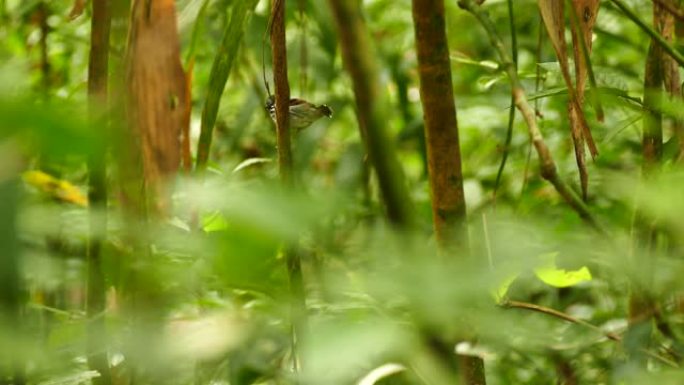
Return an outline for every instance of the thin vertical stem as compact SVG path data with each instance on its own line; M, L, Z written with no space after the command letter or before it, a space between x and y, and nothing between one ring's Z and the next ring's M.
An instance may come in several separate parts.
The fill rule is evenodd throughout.
M376 171L381 192L390 222L400 229L412 226L413 221L411 203L401 168L392 143L385 127L387 121L383 109L385 101L380 89L378 68L372 54L373 50L369 33L360 11L358 0L329 0L340 39L344 64L352 80L353 84L360 130L371 162Z
M291 140L289 124L289 112L290 90L288 75L285 18L285 6L286 0L275 0L272 4L270 27L270 37L272 54L275 91L276 111L277 145L280 177L284 188L290 188L294 186L293 163L291 148ZM297 359L298 347L307 329L305 289L303 280L301 262L296 246L288 244L284 251L290 283L293 352L295 369L299 370L299 363Z
M106 345L103 343L106 339L105 321L104 314L106 306L106 286L103 274L101 257L102 243L106 236L107 220L106 152L94 152L88 161L89 183L90 232L87 251L88 261L88 271L86 313L88 317L87 356L90 369L99 372L100 376L93 379L95 385L110 385L111 381ZM92 121L102 123L94 126L108 127L108 118L98 119L98 111L107 108L108 98L108 77L111 22L110 0L92 0L93 14L91 24L91 48L89 56L88 87Z
M270 34L272 54L275 91L276 117L279 170L282 181L285 185L290 185L293 181L293 166L291 150L291 140L289 124L289 111L290 89L287 68L286 36L285 25L285 6L286 0L275 0L273 3L270 28L271 26Z
M515 101L511 95L511 98L507 130L505 142L503 148L503 153L500 165L497 174L493 191L494 203L496 203L496 199L501 180L510 151L510 146L512 139L512 135L515 118ZM513 0L508 0L508 12L511 36L511 47L513 61L516 72L518 67L518 52L517 35L515 26L515 22Z

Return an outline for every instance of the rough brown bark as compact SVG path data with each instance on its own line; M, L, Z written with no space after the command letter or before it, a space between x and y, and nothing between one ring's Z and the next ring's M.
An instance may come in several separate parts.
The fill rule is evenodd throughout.
M94 385L110 385L111 379L107 350L104 344L106 332L105 327L105 320L102 315L106 307L106 289L101 260L102 240L106 233L107 227L106 211L107 201L106 178L106 153L96 153L91 156L88 163L89 178L90 230L88 245L88 274L86 312L88 317L87 356L89 368L98 372L100 376L93 379ZM111 17L109 0L93 0L93 12L91 24L91 49L89 55L88 82L88 91L91 107L91 116L95 127L103 127L106 133L109 119L102 117L99 111L105 111L107 107L108 93L108 78Z
M443 0L413 0L412 5L419 69L421 101L423 105L428 166L432 198L433 223L437 240L442 249L450 249L457 245L464 251L468 248L464 225L466 216L462 177L461 157L452 83L450 62ZM466 385L486 384L482 358L462 355L458 360L461 374ZM446 359L453 359L453 352L448 351Z
M147 192L154 203L154 209L163 212L167 203L163 185L164 180L174 174L179 168L181 151L180 140L187 100L185 75L181 64L175 5L173 0L136 0L132 5L132 11L127 55L128 119L138 138L142 159L143 173Z
M437 240L443 248L452 245L456 239L467 240L463 236L463 226L465 219L465 201L463 189L461 158L455 106L452 85L451 71L444 14L444 0L429 0L419 1L413 0L413 18L415 27L416 43L419 67L421 101L423 105L429 176L432 196L433 223Z

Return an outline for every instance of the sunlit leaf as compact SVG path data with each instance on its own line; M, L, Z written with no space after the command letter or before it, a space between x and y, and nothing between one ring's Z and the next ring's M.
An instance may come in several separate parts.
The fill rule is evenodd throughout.
M36 188L48 196L54 199L84 207L88 206L88 201L87 196L83 194L79 188L67 181L56 178L40 170L32 170L24 172L23 178L26 183Z
M559 253L549 253L549 254L538 256L541 261L540 266L534 269L535 275L546 284L556 287L568 287L592 280L592 277L588 267L584 266L576 270L571 270L559 269L556 265L556 258Z

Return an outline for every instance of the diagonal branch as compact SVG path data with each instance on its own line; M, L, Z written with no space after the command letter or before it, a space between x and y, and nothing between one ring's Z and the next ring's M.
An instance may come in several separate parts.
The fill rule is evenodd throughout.
M458 3L460 7L471 13L479 22L487 32L492 46L496 51L501 62L501 67L505 69L511 81L513 98L516 106L521 113L527 125L529 134L539 158L542 177L551 183L564 200L572 207L585 222L600 233L605 233L604 229L600 226L584 202L567 185L558 174L555 162L539 128L536 121L535 112L529 104L513 63L508 54L502 40L498 35L494 24L486 12L477 5L475 0L460 0Z

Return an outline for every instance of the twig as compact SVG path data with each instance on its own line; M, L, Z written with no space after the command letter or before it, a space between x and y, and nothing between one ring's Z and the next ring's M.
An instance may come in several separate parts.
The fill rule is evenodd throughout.
M622 342L622 337L613 333L605 331L599 327L586 321L582 320L560 311L539 305L523 302L510 300L506 300L499 304L505 308L512 308L529 310L548 315L576 324L580 325L597 332L601 334L608 339L618 343ZM679 368L679 365L675 362L669 359L642 347L639 351L649 356L662 362L667 365L675 368Z
M506 137L501 162L497 174L493 191L494 206L496 204L497 193L500 186L501 179L510 151L510 147L512 139L512 135L515 119L515 101L512 95L511 98L509 116ZM516 73L518 69L518 48L514 14L513 0L508 0L508 10L511 38L511 50Z
M603 329L588 322L577 318L557 310L535 304L510 300L506 300L500 304L502 307L509 308L525 309L553 316L560 319L573 323L584 326L597 332L603 335L607 338L614 341L619 342L623 339L620 336L613 333L604 331Z
M551 183L564 200L572 207L585 222L600 233L605 234L605 230L600 226L586 205L567 185L560 177L557 172L556 166L550 151L537 124L534 110L530 107L514 66L506 51L503 41L498 35L494 24L487 14L478 6L474 0L460 0L458 4L462 8L473 14L487 32L492 46L497 52L501 62L501 67L506 70L512 84L512 93L516 106L521 113L527 125L530 137L539 157L542 177Z

